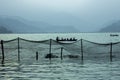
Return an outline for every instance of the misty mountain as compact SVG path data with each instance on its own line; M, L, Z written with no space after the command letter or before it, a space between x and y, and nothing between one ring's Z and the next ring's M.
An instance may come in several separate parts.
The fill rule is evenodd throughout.
M32 33L47 32L78 32L78 31L75 27L71 26L65 26L61 25L63 26L58 25L54 25L50 24L40 21L39 22L35 21L30 21L22 18L16 17L0 17L0 26L5 26L3 27L15 33Z
M0 33L11 33L13 32L7 29L3 26L0 26Z
M120 32L120 20L118 21L113 23L104 28L101 29L100 32Z

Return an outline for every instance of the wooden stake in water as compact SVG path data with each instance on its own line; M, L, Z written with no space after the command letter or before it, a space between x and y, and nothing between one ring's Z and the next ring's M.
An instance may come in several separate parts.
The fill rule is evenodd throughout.
M4 47L3 40L1 40L1 44L2 56L2 62L4 62Z
M18 61L20 61L20 38L18 36Z
M81 39L81 60L83 63L83 39Z
M110 60L112 63L112 43L110 43Z
M61 47L61 60L63 60L63 47Z
M52 40L53 39L50 39L50 43L49 52L49 58L51 62L51 54L52 56L51 52Z
M36 52L36 60L38 60L38 52Z

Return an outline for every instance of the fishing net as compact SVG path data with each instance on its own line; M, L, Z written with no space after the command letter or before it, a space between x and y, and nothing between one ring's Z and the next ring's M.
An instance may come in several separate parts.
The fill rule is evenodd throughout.
M63 57L68 58L80 58L81 53L80 55L81 52L81 48L80 39L79 41L73 42L66 42L68 41L62 42L58 42L60 46L61 44L61 48L62 47L64 51L63 52Z
M103 44L91 42L92 41L83 40L83 51L84 59L87 60L93 60L97 61L102 60L109 60L110 50L110 44L109 43L107 44Z
M3 41L4 55L6 61L8 61L17 60L18 53L17 55L18 51L18 43L17 39L12 39L14 40L4 41Z
M116 60L114 61L119 60L120 60L120 42L118 42L113 44L112 45L112 54L113 60Z
M2 52L1 45L1 41L0 43L0 61L2 58Z
M83 58L83 60L92 60L97 61L102 60L107 61L111 59L110 57L112 53L112 58L114 58L114 60L118 60L120 57L120 42L114 43L107 43L105 44L97 43L82 39L77 41L58 41L50 39L49 40L37 41L29 40L21 38L17 38L15 39L6 41L2 41L4 42L0 44L2 45L3 43L4 56L5 54L5 60L11 61L13 60L28 61L33 61L37 59L38 57L38 60L47 60L55 58L71 59L75 59L76 58L80 60L82 60L82 56ZM0 45L0 59L2 56L2 48Z

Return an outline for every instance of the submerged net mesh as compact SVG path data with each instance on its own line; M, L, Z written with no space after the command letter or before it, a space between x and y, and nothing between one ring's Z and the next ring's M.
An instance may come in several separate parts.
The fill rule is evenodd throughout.
M1 45L1 41L0 43L0 60L2 57L2 52Z
M118 43L114 43L112 46L113 50L112 48L113 56L112 55L113 59L114 60L120 60L120 42L116 42Z
M24 59L30 60L34 60L36 55L36 52L39 52L41 57L42 56L43 56L44 53L48 53L49 48L48 50L49 46L48 43L49 45L49 40L39 41L34 41L22 39L20 39L20 51L21 59L25 60ZM43 54L42 55L42 53L43 53Z
M17 60L18 47L18 43L17 39L12 39L14 40L4 41L3 40L4 51L5 55L4 53L5 59L6 60L10 61L13 60Z
M63 56L68 57L66 58L72 57L70 58L74 57L72 58L76 57L80 57L81 53L80 55L81 50L80 39L79 41L73 42L65 42L67 41L63 42L59 42L59 46L60 44L63 48L64 50L63 54L64 52Z
M50 40L38 41L29 40L21 38L16 38L16 39L5 41L3 41L4 50L5 56L5 60L18 60L18 56L20 53L20 59L23 60L36 60L36 54L37 52L39 56L38 57L39 60L44 60L48 59L49 61L50 54L52 58L60 58L62 52L62 57L65 58L77 58L81 60L82 54L82 50L83 52L83 56L84 60L93 60L97 61L102 60L110 60L110 52L112 52L112 56L114 59L115 60L119 60L120 58L120 42L114 43L113 42L111 47L111 43L101 44L102 43L97 43L81 39L81 40L70 42L72 41L63 41L59 42L55 40L49 39ZM0 59L2 56L2 49L0 45ZM111 49L112 47L112 51Z
M110 44L101 44L92 42L85 40L83 41L83 45L84 59L87 60L92 60L90 59L95 60L99 60L97 61L102 60L109 60L110 48Z

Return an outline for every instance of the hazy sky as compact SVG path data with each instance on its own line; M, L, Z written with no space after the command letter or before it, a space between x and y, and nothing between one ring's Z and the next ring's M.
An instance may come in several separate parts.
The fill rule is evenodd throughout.
M62 25L75 26L75 27L80 29L84 31L94 31L99 29L105 26L111 22L113 21L120 20L120 0L0 0L0 15L18 16L23 17L23 18L35 21L41 21L55 25Z

